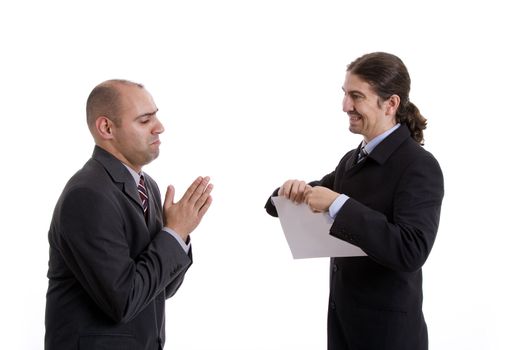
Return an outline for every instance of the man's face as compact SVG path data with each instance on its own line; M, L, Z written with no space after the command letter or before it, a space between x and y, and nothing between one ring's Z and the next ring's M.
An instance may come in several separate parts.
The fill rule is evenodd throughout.
M395 125L395 116L391 116L387 115L387 101L381 101L378 95L374 92L369 84L350 72L347 72L343 88L344 93L343 106L343 110L349 117L349 129L352 133L361 134L367 142Z
M131 85L123 85L119 87L121 94L121 98L120 123L114 123L113 127L114 145L118 158L129 166L138 171L145 165L157 158L159 154L160 140L159 136L164 130L163 126L157 118L156 113L158 110L150 94L143 88Z

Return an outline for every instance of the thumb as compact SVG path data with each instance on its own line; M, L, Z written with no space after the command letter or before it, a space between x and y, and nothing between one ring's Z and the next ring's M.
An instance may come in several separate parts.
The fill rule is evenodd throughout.
M168 208L172 205L174 200L175 190L173 186L171 185L169 185L166 192L165 197L164 206L163 204L164 209Z

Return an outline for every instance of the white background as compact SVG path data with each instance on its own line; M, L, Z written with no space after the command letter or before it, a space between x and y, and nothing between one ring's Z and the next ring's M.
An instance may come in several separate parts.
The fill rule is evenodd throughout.
M53 207L66 181L91 155L93 142L85 124L85 101L93 86L109 78L125 78L144 83L156 100L166 131L162 136L161 157L144 169L156 179L162 189L174 183L178 197L197 175L210 175L215 186L213 206L193 236L194 263L177 295L167 303L167 349L316 350L325 348L325 327L328 293L328 259L293 260L277 220L266 215L263 206L268 195L287 178L314 180L331 171L345 152L359 144L360 137L349 133L347 116L340 109L346 63L371 50L393 52L403 59L412 77L411 99L429 120L425 146L440 161L445 177L446 192L437 241L424 269L425 314L429 325L430 349L525 349L524 327L523 169L524 88L523 16L516 1L260 1L90 1L2 1L0 7L0 94L2 198L0 248L0 344L1 349L42 349L48 251L47 233Z

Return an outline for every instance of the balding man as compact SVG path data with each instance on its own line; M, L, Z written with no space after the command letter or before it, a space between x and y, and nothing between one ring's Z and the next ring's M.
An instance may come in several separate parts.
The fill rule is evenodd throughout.
M210 194L212 187L208 177L197 177L178 202L174 203L174 187L168 186L163 206L157 184L141 168L159 156L160 134L165 130L157 117L157 108L152 97L142 85L123 80L112 80L101 83L93 89L87 100L87 124L96 144L92 157L67 183L56 205L49 231L49 285L47 295L45 323L46 327L45 350L93 349L162 349L165 341L164 322L165 300L175 294L182 282L185 274L192 262L189 235L198 225L212 202Z

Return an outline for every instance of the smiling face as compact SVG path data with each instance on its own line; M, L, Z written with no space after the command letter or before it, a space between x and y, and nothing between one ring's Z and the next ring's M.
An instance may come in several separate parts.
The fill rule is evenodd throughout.
M399 98L395 95L384 101L375 93L370 84L362 80L359 76L355 75L348 71L342 88L344 92L343 106L343 110L349 117L349 129L352 133L361 134L367 142L391 128L396 124L395 117L395 112L397 108L396 99Z

